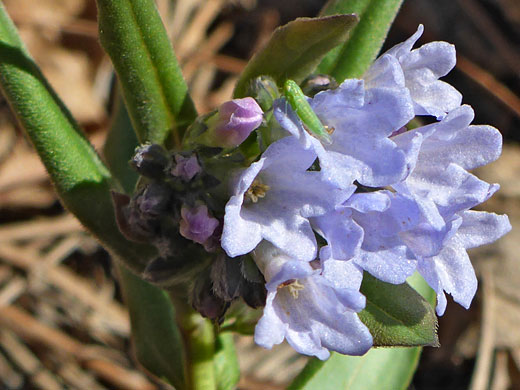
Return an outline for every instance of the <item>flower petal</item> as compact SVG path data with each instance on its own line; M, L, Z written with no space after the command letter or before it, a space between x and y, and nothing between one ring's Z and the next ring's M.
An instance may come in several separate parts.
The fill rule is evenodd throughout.
M241 206L238 197L232 197L226 206L225 221L221 241L222 247L230 257L234 257L251 252L260 242L262 238L262 231L261 226L254 221L254 217L248 215L247 209L241 213Z
M405 84L410 92L416 115L432 115L438 118L442 118L450 111L461 105L462 95L450 85L437 79L446 75L455 65L456 59L454 46L445 42L433 42L426 44L415 50L410 50L422 34L424 26L420 25L416 33L406 41L387 51L383 56L394 56L400 64L405 80ZM371 71L368 71L369 77L373 77ZM373 86L377 84L371 79ZM377 67L382 66L376 61Z
M443 315L446 303L443 291L452 295L454 300L465 308L469 308L471 302L475 294L477 287L477 280L471 263L465 249L455 236L451 241L438 256L423 259L419 261L418 268L419 273L423 276L429 285L437 292L438 302L436 310L438 315Z
M351 217L352 213L350 209L346 208L342 208L312 220L314 227L327 241L331 257L337 260L347 260L353 257L358 251L361 245L363 238L363 229L354 222Z
M496 185L491 185L479 179L456 164L450 164L443 170L433 164L425 163L416 168L414 172L408 177L406 184L409 188L413 188L414 193L423 198L428 199L436 204L441 215L446 216L450 216L456 213L470 208L487 200L496 190ZM397 190L400 186L395 186Z
M359 290L363 276L363 270L352 261L348 261L336 260L330 257L330 251L324 250L322 249L323 253L323 257L320 257L323 269L322 274L336 289L350 289ZM362 302L358 302L353 306L357 306Z
M491 243L495 241L510 231L512 228L507 215L497 215L497 214L471 210L462 212L463 221L458 231L458 236L463 246L467 249L472 248Z
M276 292L272 292L267 295L266 304L263 311L263 315L258 322L255 328L254 339L255 343L267 349L271 349L275 345L280 344L284 339L288 327L277 314L273 306L273 302L276 297Z

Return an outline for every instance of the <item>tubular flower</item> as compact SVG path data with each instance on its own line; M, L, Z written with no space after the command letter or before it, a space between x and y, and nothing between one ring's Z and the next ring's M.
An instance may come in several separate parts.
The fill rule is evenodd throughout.
M441 120L448 112L461 105L462 95L452 85L438 79L448 74L454 67L456 62L455 47L447 42L430 42L413 51L412 48L423 33L424 27L420 25L416 33L404 42L395 46L378 58L363 77L369 88L376 86L380 87L405 86L410 92L414 107L415 115L432 115Z
M367 186L383 186L402 179L407 175L406 154L388 137L409 122L414 116L412 102L408 91L404 86L400 88L376 88L366 89L364 81L354 79L344 81L337 89L320 92L310 100L310 106L330 132L330 143L323 143L308 132L284 99L275 102L274 113L277 120L289 133L298 138L304 147L313 150L319 159L321 170L327 180L345 189L355 181Z
M456 89L441 80L455 65L454 46L444 42L431 42L417 49L411 49L424 30L420 25L416 34L379 57L362 79L346 80L336 88L319 92L306 100L317 118L320 134L309 128L307 111L295 109L296 100L289 94L273 103L273 112L279 126L273 129L281 138L270 145L258 160L240 172L231 187L231 196L225 208L222 248L232 257L251 253L266 282L267 297L264 312L255 329L255 342L267 348L286 340L298 352L326 359L331 351L349 354L363 354L371 346L372 338L356 314L365 306L364 296L359 291L364 270L385 283L401 284L417 270L437 294L437 314L442 316L446 307L445 293L451 294L455 301L468 308L476 291L477 280L466 250L496 240L511 229L507 216L470 210L488 199L500 187L496 184L487 184L468 171L498 159L501 152L501 134L491 126L472 126L473 112L469 106L461 105L461 95ZM432 124L410 130L406 127L415 116L430 115L436 119Z
M444 42L434 42L412 49L423 32L422 25L412 37L381 55L361 79L347 79L337 87L333 82L303 89L316 95L307 98L296 81L286 80L281 99L275 81L263 76L253 83L263 108L251 97L223 103L217 111L200 117L188 130L183 142L187 150L173 153L153 145L141 146L132 164L144 178L133 200L119 195L118 221L127 236L152 241L161 256L146 268L151 280L165 284L190 281L189 294L193 307L205 316L221 322L232 301L241 297L250 307L266 306L255 328L255 341L266 349L285 340L298 352L326 359L332 351L355 355L364 354L374 342L385 346L389 339L381 336L380 328L390 328L372 313L379 297L373 283L401 284L417 271L437 293L437 315L445 313L447 293L467 309L475 295L477 280L466 250L498 239L512 229L506 216L470 210L490 198L500 186L484 182L469 171L498 159L503 141L497 128L471 125L474 117L471 107L461 104L461 94L441 79L456 64L454 47ZM407 287L384 286L391 291L409 291L417 306L434 316ZM433 123L410 130L412 118L427 115ZM365 309L366 297L373 299L360 320L358 313ZM361 287L364 272L371 274Z
M442 121L395 136L395 141L402 149L415 149L417 154L412 172L407 179L394 185L396 199L406 199L403 203L411 203L413 207L404 207L398 212L394 212L394 218L410 218L414 223L402 224L399 237L418 261L418 270L437 293L438 302L437 309L438 314L442 314L447 306L443 290L452 294L454 300L467 308L475 294L477 281L465 249L495 241L511 229L507 216L502 216L483 212L469 211L469 209L489 199L500 187L496 184L489 184L482 181L468 171L496 160L501 153L502 139L499 131L490 126L474 126L470 124L473 119L473 110L468 106L461 106L449 113ZM471 234L469 241L467 234Z
M308 218L324 214L346 200L355 189L353 185L347 191L341 190L323 179L321 173L307 171L317 157L312 151L303 149L294 137L286 137L270 145L259 160L238 174L232 189L232 195L225 208L224 227L221 241L223 249L232 257L249 253L264 239L295 258L311 262L316 256L318 246Z
M354 267L346 273L337 273L329 279L321 274L319 270L314 270L309 263L291 258L268 243L264 242L257 247L253 254L254 259L266 278L267 298L263 316L259 321L255 330L255 342L268 349L286 339L295 350L303 354L312 355L324 360L330 356L329 350L352 355L362 355L372 346L372 336L356 314L365 307L365 297L359 292L362 276L361 270Z

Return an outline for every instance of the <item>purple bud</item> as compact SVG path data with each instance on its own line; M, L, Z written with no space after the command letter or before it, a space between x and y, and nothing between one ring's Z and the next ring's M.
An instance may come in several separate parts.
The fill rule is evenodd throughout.
M255 100L251 97L247 97L242 99L234 99L224 103L219 107L218 114L218 120L215 132L215 137L219 145L223 147L235 147L242 143L250 134L254 130L259 127L263 119L263 114L262 110Z
M200 205L193 208L189 208L184 204L181 209L180 234L184 237L200 244L204 244L212 235L219 223L217 219L210 216L206 205Z
M174 168L172 168L171 173L173 176L178 177L187 182L191 180L195 175L201 172L201 168L195 155L188 157L183 156L180 154L175 154L175 160L176 164Z

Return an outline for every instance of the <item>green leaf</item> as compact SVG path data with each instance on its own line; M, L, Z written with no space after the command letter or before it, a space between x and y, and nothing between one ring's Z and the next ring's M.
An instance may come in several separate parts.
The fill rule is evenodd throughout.
M437 319L432 307L423 297L407 284L395 285L380 281L365 272L361 289L367 300L366 308L358 315L369 329L374 339L374 346L420 346L424 345L439 346L436 332L437 326Z
M420 355L420 348L390 348L386 349L373 349L361 357L345 356L335 353L325 362L315 359L310 360L302 372L287 389L289 390L334 390L343 389L348 390L387 389L397 390L406 389L412 377Z
M251 80L261 75L270 75L281 87L286 79L292 79L299 83L313 71L327 52L345 41L350 31L357 22L356 15L337 15L328 17L314 18L301 18L291 22L286 25L276 29L267 45L254 56L243 71L235 88L234 96L238 98L246 96L248 85Z
M403 0L329 0L321 15L328 15L352 13L357 14L360 20L351 32L348 39L343 45L332 50L323 60L318 68L318 72L332 75L339 83L348 78L358 78L362 76L378 55L393 21L398 12Z
M138 272L144 267L147 258L154 253L152 248L127 241L120 232L116 224L110 193L111 181L110 174L66 108L52 89L24 47L12 23L6 13L4 7L0 2L0 87L21 125L26 131L48 172L57 192L65 207L71 211L91 233L95 235L109 251L125 257L128 265Z
M179 148L185 128L195 119L197 115L172 47L157 11L153 0L97 0L100 41L113 63L122 86L125 101L133 124L140 142L165 143Z
M103 149L104 159L112 174L117 180L125 193L131 195L137 182L139 176L136 170L131 167L129 163L135 152L136 148L139 144L126 108L121 96L116 102L115 112Z
M358 390L385 388L394 390L407 389L417 366L422 348L418 347L410 348L397 347L393 348L384 348L372 349L363 356L358 357L341 355L333 352L328 361L321 361L317 359L311 359L287 390L335 390L339 389ZM429 287L421 276L416 273L408 279L409 284L428 301L431 307L434 307L435 295L433 290Z
M430 287L421 275L417 272L416 272L407 279L407 283L423 297L430 305L434 310L436 306L436 294L434 290Z
M158 288L149 284L130 272L119 263L118 268L125 301L129 310L131 322L133 343L137 359L151 374L168 381L178 390L184 390L186 386L182 336L177 328L174 308L167 294Z
M222 333L217 336L215 347L215 357L214 355L215 372L217 380L217 390L234 390L240 378L240 371L233 338L233 335L229 333Z

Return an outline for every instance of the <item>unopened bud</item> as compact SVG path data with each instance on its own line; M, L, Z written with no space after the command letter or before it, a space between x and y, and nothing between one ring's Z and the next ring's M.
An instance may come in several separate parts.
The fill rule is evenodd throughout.
M263 119L263 111L254 99L250 97L240 99L236 99L223 103L218 110L215 127L209 130L214 132L212 136L215 146L227 148L235 147L241 144L255 129L259 127Z
M245 282L241 272L241 258L235 258L233 259L228 257L223 253L215 258L211 266L210 276L213 284L213 290L216 296L217 296L225 301L231 301L239 296L240 288L243 280Z
M181 209L180 234L184 237L200 244L204 244L212 235L219 224L218 220L210 216L206 205L200 205L193 208L189 208L184 204Z
M164 183L153 182L148 185L140 196L136 200L140 212L152 216L157 216L165 212L170 201L172 192L170 187Z
M142 175L151 178L159 178L163 176L165 167L168 165L169 159L167 151L158 144L145 144L136 148L135 154L131 161L131 165Z
M171 173L173 176L178 177L184 181L188 182L197 174L201 172L201 168L195 155L193 155L186 157L180 154L176 154L174 157L176 165L171 169Z
M207 318L221 322L225 313L231 303L225 301L214 294L212 283L210 277L207 273L202 273L197 279L194 285L192 293L192 299L191 299L193 308L203 316Z

